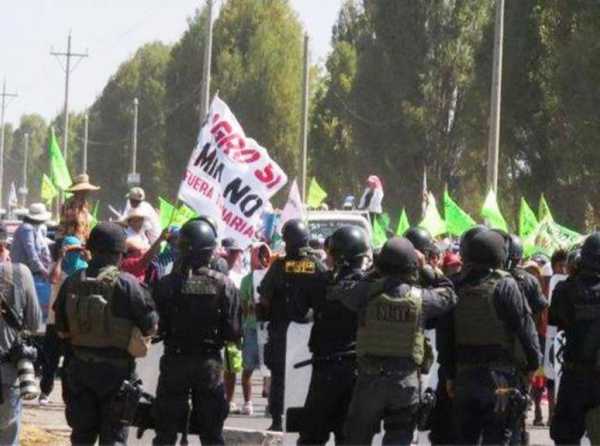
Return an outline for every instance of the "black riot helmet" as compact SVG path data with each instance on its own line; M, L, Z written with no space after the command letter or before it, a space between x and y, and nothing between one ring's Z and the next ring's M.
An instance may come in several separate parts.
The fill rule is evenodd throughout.
M181 255L186 260L194 267L198 267L207 265L217 245L217 239L214 228L210 223L202 219L192 219L183 225L179 233L179 239L178 244Z
M507 256L507 246L505 238L499 232L492 230L487 230L478 233L468 241L466 247L466 256L465 261L472 267L476 269L495 269L503 267Z
M293 219L288 221L283 225L282 232L282 238L286 245L286 251L296 250L307 246L309 241L309 232L305 223L299 219Z
M426 255L430 250L433 245L433 239L430 233L427 229L419 227L412 227L407 230L404 234L404 238L410 241L415 249Z
M486 231L489 229L483 225L476 225L463 233L460 240L459 251L460 256L464 260L468 258L467 248L469 243L472 239L474 237L478 234L484 231Z
M358 260L362 262L362 258L368 254L369 248L366 234L362 229L356 226L345 226L336 230L328 239L327 248L329 253L334 259L336 264L343 263L353 263Z
M385 274L409 274L415 272L418 266L418 257L414 245L407 238L393 237L386 242L375 259L375 264L378 270Z
M94 254L106 253L107 254L125 254L127 250L126 243L126 233L123 227L115 223L109 222L101 222L94 227L91 232L87 242L87 248Z
M521 261L523 257L524 252L523 243L520 237L515 234L509 234L509 250L508 254L510 262L513 267L518 265Z
M218 237L218 225L216 221L212 217L206 216L199 216L191 219L187 222L185 223L189 223L199 221L204 222L209 225L212 229L216 240Z
M600 271L600 232L594 232L586 238L582 246L581 251L581 259L582 265L585 269L593 271Z
M570 251L567 256L567 270L571 276L572 275L579 271L581 266L582 261L581 256L581 247L576 247Z

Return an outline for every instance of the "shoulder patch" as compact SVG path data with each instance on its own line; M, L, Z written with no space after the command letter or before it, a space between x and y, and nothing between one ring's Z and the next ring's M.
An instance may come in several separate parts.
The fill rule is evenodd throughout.
M286 273L299 274L316 274L316 263L312 260L306 259L301 260L286 260L284 265Z

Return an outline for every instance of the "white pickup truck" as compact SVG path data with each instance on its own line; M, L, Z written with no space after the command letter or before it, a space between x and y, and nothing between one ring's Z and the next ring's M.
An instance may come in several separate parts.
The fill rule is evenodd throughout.
M370 242L372 231L368 213L361 211L326 210L308 210L307 215L308 226L312 238L323 240L330 236L339 228L345 226L355 226L359 227L365 231Z

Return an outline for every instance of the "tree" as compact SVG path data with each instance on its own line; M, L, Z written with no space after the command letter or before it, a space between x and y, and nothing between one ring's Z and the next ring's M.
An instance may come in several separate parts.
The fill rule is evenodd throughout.
M227 102L247 133L270 151L271 155L292 178L299 171L299 120L301 96L302 56L302 30L296 15L286 0L230 0L225 2L214 25L213 56L211 94L217 93ZM169 169L173 172L182 173L196 140L201 120L197 107L199 96L203 62L205 13L204 9L190 20L188 29L173 49L167 75L168 106L172 111L167 120L168 159ZM174 176L171 180L172 187L176 188L181 178L180 174Z

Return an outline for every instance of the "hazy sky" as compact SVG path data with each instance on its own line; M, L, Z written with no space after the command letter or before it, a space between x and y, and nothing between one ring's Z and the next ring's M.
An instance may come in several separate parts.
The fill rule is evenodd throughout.
M49 119L62 110L64 97L64 72L56 58L49 54L52 46L55 51L65 52L68 32L72 30L72 51L83 53L89 50L89 57L82 60L72 75L70 91L70 110L80 111L91 104L120 64L128 58L144 43L155 40L173 44L187 28L187 18L194 14L195 9L203 5L202 0L0 0L9 4L0 16L0 82L5 76L8 92L18 92L19 97L11 101L7 109L6 120L17 125L21 114L36 112ZM323 61L329 50L331 31L342 0L290 0L311 38L312 62ZM217 7L221 6L223 0L216 0Z

